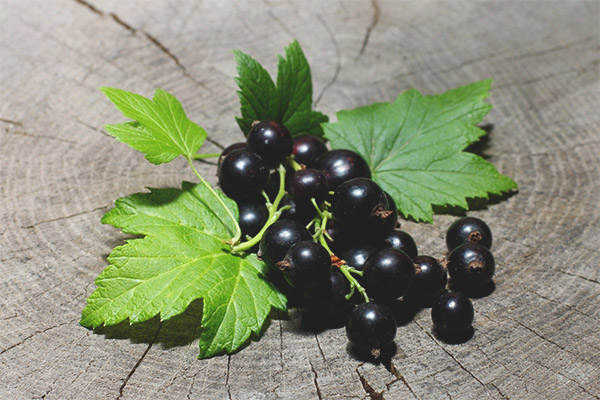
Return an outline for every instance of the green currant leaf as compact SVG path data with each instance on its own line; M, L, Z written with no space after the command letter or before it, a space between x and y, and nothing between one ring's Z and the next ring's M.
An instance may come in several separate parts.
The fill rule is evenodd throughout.
M277 86L273 81L267 71L253 58L239 51L234 51L239 76L235 80L239 87L238 94L240 101L242 117L236 117L239 126L244 134L248 133L254 121L263 120L272 120L284 124L293 136L308 134L319 136L324 135L320 124L328 120L327 116L319 112L312 110L312 84L310 68L302 50L297 41L293 41L285 50L285 58L279 56L277 79Z
M218 191L211 190L204 184L183 183L183 189L150 189L150 193L136 194L116 200L116 206L103 217L102 222L120 228L126 233L145 236L141 238L128 240L126 244L115 248L108 258L110 264L96 279L97 288L90 296L82 313L81 325L94 328L103 325L114 325L126 319L131 323L145 321L159 314L162 321L181 313L196 299L203 298L202 332L200 338L200 358L208 357L225 352L233 352L249 339L251 334L258 334L271 309L286 309L286 298L266 278L267 266L253 254L243 256L231 254L229 245L223 243L235 233L235 227L222 204L237 218L238 213L236 203Z
M468 209L466 198L483 197L487 198L489 193L499 194L516 188L516 183L511 179L498 173L494 166L480 157L463 151L470 144L478 140L485 132L474 125L480 122L493 106L483 101L489 94L491 79L470 84L439 95L424 95L413 89L400 94L393 103L379 103L349 111L337 112L337 122L323 124L325 135L334 149L350 149L360 154L369 164L375 181L396 200L399 211L406 217L431 222L433 215L432 205L453 205Z
M189 159L199 150L206 138L207 134L205 130L187 118L181 104L174 96L163 90L157 89L152 100L131 92L113 88L103 87L102 91L117 108L122 112L124 116L136 121L109 125L105 125L106 131L120 141L145 154L145 158L153 164L160 164L169 162L181 155Z

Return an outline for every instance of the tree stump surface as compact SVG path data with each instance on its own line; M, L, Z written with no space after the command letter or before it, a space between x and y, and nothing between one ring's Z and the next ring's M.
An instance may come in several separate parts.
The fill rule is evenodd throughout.
M1 0L0 5L0 233L0 398L5 399L446 399L600 399L600 251L600 73L600 3L596 1L461 2L382 1L199 1ZM299 40L312 67L315 107L333 117L336 111L393 99L405 89L416 88L424 93L439 93L473 81L495 78L490 102L495 106L484 122L494 127L477 151L520 185L518 194L468 213L488 221L495 235L493 251L498 263L493 294L475 300L475 335L464 344L445 344L432 333L428 308L398 330L395 354L386 365L360 361L349 352L344 328L313 332L302 328L300 311L274 316L262 337L234 355L197 360L200 302L195 302L186 313L161 324L155 320L129 327L128 323L94 332L78 325L81 312L111 249L123 243L125 235L98 222L116 198L154 187L178 187L182 180L196 180L183 160L160 166L149 165L141 154L107 136L101 125L123 119L97 88L104 86L123 88L150 96L158 86L178 96L190 118L204 126L212 138L203 151L214 152L242 138L233 117L239 113L232 48L244 51L275 72L277 55L294 38ZM456 216L436 215L434 224L403 223L424 253L440 256L445 252L444 233ZM215 185L215 164L198 164L203 175Z

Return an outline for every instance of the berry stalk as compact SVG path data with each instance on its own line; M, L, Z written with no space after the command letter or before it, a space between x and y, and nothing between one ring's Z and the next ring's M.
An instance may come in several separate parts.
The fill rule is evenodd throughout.
M320 223L315 223L315 233L316 237L315 240L324 247L331 256L337 258L329 246L326 240L326 227L328 219L331 217L331 213L326 210L321 210L314 199L310 200L317 210L318 215L315 219L320 219ZM360 293L366 302L370 301L365 289L356 279L352 274L355 274L361 276L363 275L362 271L359 271L344 263L340 263L342 264L336 265L350 284L350 292L346 295L346 299L349 300L356 290Z
M285 206L278 210L279 205L286 193L285 188L285 179L286 169L284 165L279 165L278 169L279 177L279 189L276 197L273 203L268 202L266 204L269 214L267 221L258 234L249 240L236 245L232 245L232 250L235 254L243 251L247 251L260 242L264 233L270 225L277 221L281 215L289 206ZM263 194L267 200L269 199L263 191Z

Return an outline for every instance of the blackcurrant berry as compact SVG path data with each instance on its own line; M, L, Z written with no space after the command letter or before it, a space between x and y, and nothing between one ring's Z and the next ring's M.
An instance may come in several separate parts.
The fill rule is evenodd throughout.
M257 203L253 202L251 203L242 203L238 204L239 214L239 225L244 239L247 236L253 237L262 229L268 218L268 211L264 203Z
M328 278L331 265L331 257L325 248L319 244L310 240L298 242L290 247L285 256L284 260L277 263L277 267L282 271L285 278L291 286L300 289L309 289L325 283Z
M397 331L396 322L393 313L388 307L371 302L357 305L350 313L346 326L346 332L349 342L354 346L359 349L370 353L374 358L378 358L382 350L393 342Z
M324 284L320 285L315 288L305 292L305 300L307 305L319 313L326 314L336 317L346 315L350 310L352 303L345 298L350 292L350 284L346 277L342 274L338 268L330 268L329 278Z
M472 304L468 297L460 293L449 292L441 296L437 303L432 307L431 312L432 321L435 329L439 332L445 334L455 334L463 332L471 328L474 317L474 312Z
M294 137L292 153L296 162L304 165L309 168L314 166L316 161L319 156L327 151L325 143L318 138L312 135L302 135L295 138Z
M440 296L447 284L447 274L446 270L435 258L428 256L418 256L413 258L415 273L412 283L405 297L407 297L424 300L429 300Z
M278 262L283 260L289 248L297 242L311 240L311 235L305 226L295 221L281 220L274 223L266 229L260 242L260 256L268 265L273 266Z
M353 247L348 249L342 253L342 259L350 266L357 270L362 271L367 260L371 255L377 251L377 249L371 246L367 245L361 245L363 246Z
M219 183L224 193L237 200L259 198L261 192L268 183L269 176L269 172L262 158L257 154L247 150L235 150L225 157L218 172Z
M371 178L371 172L368 165L361 156L354 152L349 150L332 150L322 154L316 161L315 168L322 170L327 178L331 189L334 189L344 182L351 179L360 177Z
M389 223L390 219L394 218L393 213L389 210L389 206L386 196L377 183L367 178L356 178L345 182L338 186L333 195L331 209L334 220L338 223L340 228L359 232L363 235L371 235L375 233L379 235L385 234L388 230L394 228Z
M316 215L316 210L314 206L309 202L296 202L288 196L285 196L281 204L282 207L287 206L291 207L285 210L284 210L282 214L280 219L285 220L291 220L299 222L304 225L307 225Z
M471 243L464 243L452 251L448 257L447 264L448 272L452 280L452 285L458 288L467 289L471 289L479 287L491 281L495 271L495 261L493 256L489 249L480 245Z
M492 234L488 225L480 219L473 217L465 217L454 222L449 228L446 235L446 243L449 251L453 250L460 245L467 242L478 244L490 249L492 245Z
M376 300L383 302L388 302L400 297L407 291L411 284L415 273L415 269L411 259L406 253L395 249L385 248L377 251L368 258L363 269L363 277L366 281L368 294Z
M316 202L319 204L324 201L329 191L327 179L321 171L314 169L302 169L292 174L289 185L289 193L296 202L309 202L311 198L315 198Z
M239 142L231 145L230 145L224 149L218 159L218 165L217 169L220 169L220 167L224 158L229 154L236 150L238 150L247 149L247 145L246 142Z
M255 152L261 156L269 167L273 168L280 164L292 153L293 141L291 134L282 124L271 121L262 121L253 125L247 137L247 141L248 149Z
M390 232L384 237L383 242L383 247L388 248L393 248L405 252L411 259L417 256L418 252L416 244L413 238L407 232L400 230L396 230L391 232Z

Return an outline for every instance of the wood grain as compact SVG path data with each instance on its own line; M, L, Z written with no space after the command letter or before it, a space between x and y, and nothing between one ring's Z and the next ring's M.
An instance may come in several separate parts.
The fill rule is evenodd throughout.
M598 245L600 241L600 1L465 2L461 1L199 1L1 0L0 9L0 398L13 399L396 399L588 399L600 397L600 277ZM182 179L195 179L182 160L158 167L149 165L140 154L105 135L101 125L122 119L96 88L109 85L150 95L156 86L169 90L181 100L189 116L206 128L212 139L205 151L212 152L241 138L233 118L238 112L231 48L242 49L275 71L276 57L293 38L298 38L311 64L318 108L332 116L338 110L391 99L412 86L426 93L438 93L469 82L492 77L496 80L490 101L496 106L486 120L494 129L476 149L519 184L519 194L469 212L488 221L495 235L494 253L499 263L494 294L475 300L475 336L465 344L448 345L433 335L428 310L421 311L397 333L397 352L386 366L360 361L349 352L343 328L315 332L305 329L300 310L274 316L262 337L234 355L196 360L201 305L197 302L183 315L161 324L155 320L131 327L126 324L91 332L76 322L112 247L121 244L125 236L98 221L116 198L150 187L177 187ZM425 254L444 254L443 234L455 216L438 214L433 225L404 223ZM215 165L199 164L200 171L215 184Z

